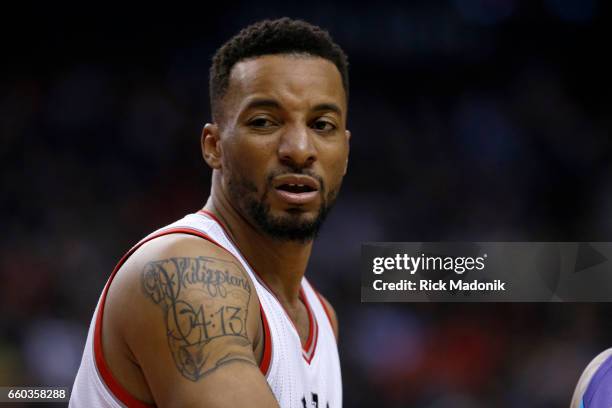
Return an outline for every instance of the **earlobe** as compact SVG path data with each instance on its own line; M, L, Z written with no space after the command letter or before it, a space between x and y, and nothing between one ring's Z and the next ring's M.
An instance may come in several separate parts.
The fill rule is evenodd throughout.
M349 130L345 130L346 139L347 143L347 155L346 159L345 164L343 175L346 175L348 167L349 154L350 150L350 143L351 133Z
M222 153L218 125L216 124L207 123L203 128L201 138L201 146L203 158L212 169L221 169L222 160L221 162Z

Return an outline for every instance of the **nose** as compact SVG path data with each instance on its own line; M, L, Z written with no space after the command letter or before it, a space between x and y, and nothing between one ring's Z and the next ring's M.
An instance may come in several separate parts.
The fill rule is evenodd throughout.
M296 169L300 169L310 167L317 159L317 153L308 126L297 126L288 127L281 137L278 149L279 159L281 163Z

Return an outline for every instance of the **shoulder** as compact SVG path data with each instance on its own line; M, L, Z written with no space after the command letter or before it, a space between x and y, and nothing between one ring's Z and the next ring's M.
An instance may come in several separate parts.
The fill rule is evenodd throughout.
M245 311L240 314L247 326L244 331L252 342L257 332L259 301L252 281L240 262L227 250L210 241L188 234L175 233L155 238L143 244L135 250L120 268L109 289L104 312L104 324L110 324L128 345L141 343L143 331L155 330L158 315L165 314L170 310L200 319L197 308L193 310L186 310L201 305L208 306L207 313L219 313L217 309L224 307L226 298L232 300L228 305L235 308L239 307ZM233 327L236 331L239 325L236 319ZM129 309L131 313L124 313Z
M120 267L115 276L109 289L109 298L111 293L120 294L127 292L133 295L137 293L151 297L150 291L155 283L152 279L161 284L169 285L166 289L178 290L188 285L196 285L188 289L208 289L209 285L215 283L223 284L227 279L232 278L232 282L236 282L238 278L247 283L247 290L254 290L251 280L241 263L227 250L214 242L201 237L182 233L173 233L157 237L143 243L135 249Z
M250 278L240 262L230 252L213 241L198 236L182 233L172 233L167 235L160 236L147 241L138 247L121 266L113 283L125 281L142 285L153 272L165 274L166 278L184 279L173 283L185 285L186 278L201 279L213 278L214 272L223 271L243 276L250 282ZM218 275L218 280L228 275ZM192 275L186 275L189 271Z
M612 357L612 348L611 348L604 351L595 357L587 366L583 372L581 376L575 389L574 394L572 400L571 408L577 408L581 406L581 402L582 398L588 387L590 382L593 377L597 372L600 367L608 358Z
M235 264L237 268L243 269L241 265L235 257L230 252L213 241L202 237L184 233L176 232L154 238L144 243L129 257L124 266L126 268L132 269L136 266L141 266L149 262L155 258L172 257L214 257Z
M129 380L120 367L127 359L137 367L136 377L140 378L158 406L217 406L242 405L251 398L261 402L258 406L275 406L274 399L259 368L253 347L261 327L259 303L254 285L241 263L230 253L212 242L190 235L177 233L156 238L143 244L135 250L118 271L109 288L103 314L104 328L102 333L104 353L116 351L123 352L109 368L123 380ZM240 399L241 404L226 403ZM123 343L112 349L118 340Z
M315 288L315 292L320 300L327 315L331 323L334 333L337 341L339 337L339 329L337 315L334 308L328 300L319 292Z

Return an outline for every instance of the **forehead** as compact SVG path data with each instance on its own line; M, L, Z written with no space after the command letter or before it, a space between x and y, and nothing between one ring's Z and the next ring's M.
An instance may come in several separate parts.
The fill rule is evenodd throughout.
M323 103L336 103L346 112L346 98L340 73L333 63L323 58L305 55L267 55L241 61L232 68L227 95L227 100L238 109L244 101L253 97L264 97L273 98L284 104L298 104L305 105Z

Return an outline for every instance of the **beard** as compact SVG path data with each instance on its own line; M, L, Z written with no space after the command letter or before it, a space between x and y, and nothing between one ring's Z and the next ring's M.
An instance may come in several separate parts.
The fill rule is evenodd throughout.
M263 232L275 240L305 243L315 239L322 225L334 204L338 193L339 187L326 193L326 186L321 178L307 171L301 170L296 171L292 170L279 170L272 173L266 178L266 185L264 191L260 195L255 184L249 180L238 176L235 172L231 173L228 180L228 193L232 203L238 206L259 228ZM321 203L314 219L305 217L305 211L297 207L287 209L283 215L272 215L267 198L274 178L285 173L308 175L318 180L320 185Z

